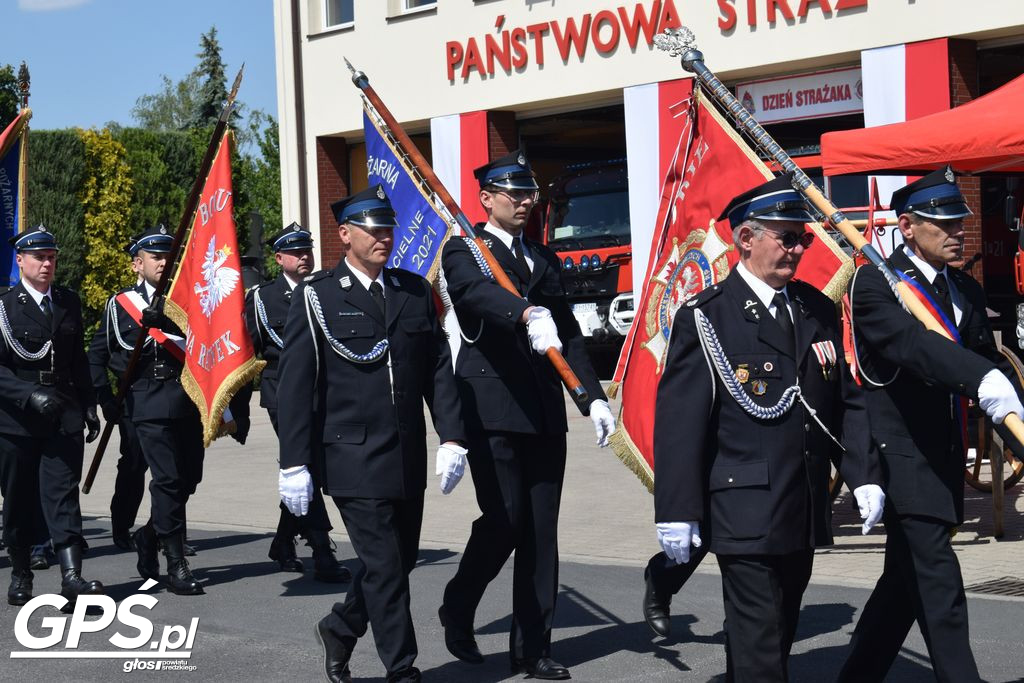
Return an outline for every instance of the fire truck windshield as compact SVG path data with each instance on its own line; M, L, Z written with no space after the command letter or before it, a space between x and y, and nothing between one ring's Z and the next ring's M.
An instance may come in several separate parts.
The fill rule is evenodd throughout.
M548 244L557 250L618 246L630 242L628 191L616 189L609 191L590 194L551 197L548 213Z

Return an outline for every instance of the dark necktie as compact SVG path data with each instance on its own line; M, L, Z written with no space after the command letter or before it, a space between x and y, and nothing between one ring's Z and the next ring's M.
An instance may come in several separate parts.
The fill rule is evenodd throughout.
M51 303L49 296L45 296L41 299L40 306L43 313L51 327L53 322L53 315Z
M532 272L525 257L522 242L521 236L515 236L513 239L513 252L517 260L524 272L528 273Z
M772 302L775 307L775 318L779 326L782 330L791 348L795 348L794 328L789 309L787 300L784 294L777 292L773 298Z
M937 294L937 300L947 317L955 327L956 321L949 288L948 281L944 273L939 273L934 279L933 286Z
M379 282L375 281L369 285L369 293L371 297L379 307L382 314L385 314L385 299L382 287Z

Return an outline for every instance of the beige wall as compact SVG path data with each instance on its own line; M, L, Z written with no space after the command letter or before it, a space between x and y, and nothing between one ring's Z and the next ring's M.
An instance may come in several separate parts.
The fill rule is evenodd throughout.
M501 33L495 30L496 18L504 14L503 30L556 21L564 28L568 17L580 22L584 14L621 8L632 18L637 0L439 0L435 10L389 19L394 2L355 0L355 22L352 28L321 32L322 0L301 0L308 175L310 202L315 202L315 137L338 134L361 139L361 105L341 57L345 56L368 75L379 95L410 132L425 131L431 117L483 109L512 109L521 117L622 101L623 87L683 77L678 61L640 41L634 53L622 35L616 50L601 55L590 42L582 60L573 51L563 63L550 30L544 38L544 67L536 65L533 39L527 36L528 61L522 69L508 73L497 67L493 76L482 78L475 70L465 82L457 71L454 81L447 79L446 42L475 39L482 50L488 33L501 41ZM983 39L1024 33L1024 0L869 0L866 9L835 12L839 0L824 0L834 11L826 17L820 0L810 2L806 17L787 21L780 15L773 26L766 19L766 0L756 0L757 27L747 26L747 0L638 0L649 13L655 4L671 2L683 24L693 29L708 66L726 81L768 74L787 73L828 65L858 62L861 49L949 36ZM297 216L295 136L289 12L292 0L275 0L279 105L285 221ZM720 3L736 7L736 27L725 34L719 29ZM802 0L781 0L796 14ZM316 222L316 212L311 204L309 221ZM611 30L606 26L600 35L606 40Z

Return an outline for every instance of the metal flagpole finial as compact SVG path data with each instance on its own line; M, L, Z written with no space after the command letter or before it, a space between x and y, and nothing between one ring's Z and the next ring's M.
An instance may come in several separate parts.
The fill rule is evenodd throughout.
M28 106L28 101L30 93L30 76L28 68L24 60L22 61L18 73L18 85L21 96L21 107L24 108Z
M693 32L685 26L674 29L668 28L662 33L655 36L653 41L657 48L668 53L674 57L681 57L682 67L688 71L694 72L693 64L698 61L703 62L703 55L696 47L695 36Z
M362 88L369 83L368 78L362 71L356 70L346 57L342 56L344 61L351 74L352 82L358 87Z

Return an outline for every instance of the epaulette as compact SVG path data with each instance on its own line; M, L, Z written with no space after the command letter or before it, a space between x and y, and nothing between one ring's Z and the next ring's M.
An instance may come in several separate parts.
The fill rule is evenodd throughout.
M718 295L722 292L722 288L720 284L715 284L707 287L686 301L684 305L691 308L696 307L700 307Z
M322 271L317 271L308 275L303 278L303 282L313 282L333 276L333 270L320 270Z
M11 286L0 286L0 296L6 294L12 290L14 288Z

